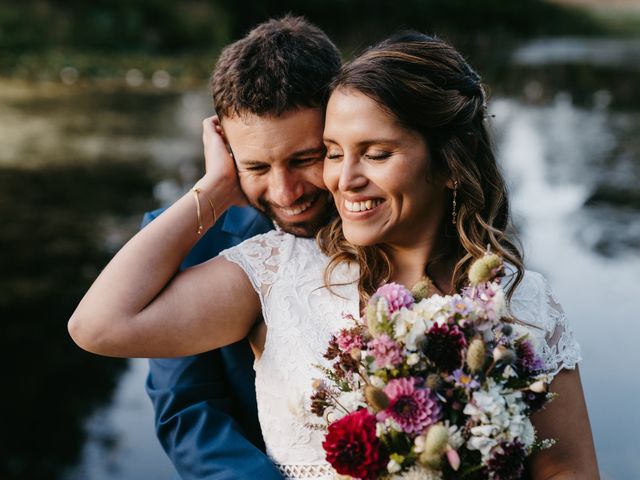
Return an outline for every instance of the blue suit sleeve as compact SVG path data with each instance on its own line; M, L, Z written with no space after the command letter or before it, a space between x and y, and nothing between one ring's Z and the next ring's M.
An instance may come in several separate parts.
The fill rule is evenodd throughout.
M243 346L236 344L225 352L218 350L194 356L169 359L151 359L146 390L154 406L156 433L163 448L170 458L182 480L247 480L252 479L281 480L282 476L274 465L261 449L262 439L257 420L253 423L250 417L255 416L255 398L246 398L254 394L252 364L241 355ZM159 212L146 213L142 226L150 222ZM194 259L192 263L203 261L208 258ZM234 382L230 381L230 373L234 374Z
M219 352L215 351L195 356L172 359L154 359L150 361L150 371L146 387L155 409L157 435L164 449L171 459L182 480L227 480L254 479L281 480L281 476L273 464L263 452L249 440L245 431L231 415L234 402L230 394Z

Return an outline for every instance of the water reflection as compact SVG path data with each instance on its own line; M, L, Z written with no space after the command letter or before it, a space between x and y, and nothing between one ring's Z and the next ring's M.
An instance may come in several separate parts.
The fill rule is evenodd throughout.
M34 170L7 167L0 169L0 217L4 219L0 235L0 316L3 320L1 350L9 369L9 389L4 390L0 408L3 412L0 475L4 478L55 478L64 466L76 462L85 437L83 425L85 416L98 406L107 403L126 362L90 356L78 350L67 335L65 325L77 302L108 257L103 242L107 220L115 222L151 205L148 200L153 185L143 165L110 163L89 168L79 165L44 167Z
M637 152L619 155L625 148L624 139L631 131L620 131L618 123L609 121L607 113L577 108L565 97L561 97L550 107L533 107L511 100L500 100L493 105L499 120L501 159L510 181L514 210L523 234L528 266L547 275L572 324L582 347L584 359L580 366L603 478L627 479L640 472L636 438L640 422L635 409L635 400L640 390L629 382L640 359L634 340L640 336L640 329L634 314L640 276L640 257L637 243L626 241L637 233L640 220L640 211L634 205L633 195L625 196L626 182L613 186L618 203L604 200L595 207L593 198L623 170L629 175L627 182L639 182ZM605 253L601 245L609 245Z
M0 218L4 219L0 233L0 307L2 351L10 368L8 386L0 404L3 413L0 448L0 477L8 479L59 479L69 466L78 462L88 435L110 449L122 442L118 437L84 424L91 414L109 404L128 362L88 355L73 344L66 333L66 322L84 292L115 250L137 229L142 213L157 206L153 193L159 178L170 179L180 174L166 171L160 160L174 154L176 149L162 147L176 134L184 141L183 125L176 121L176 102L182 102L182 96L135 95L103 92L52 92L35 88L30 93L24 89L0 101L0 126L4 145L0 152ZM155 457L162 455L151 435L151 418L147 416L144 443L156 446ZM182 155L173 158L174 166L192 151L178 148Z

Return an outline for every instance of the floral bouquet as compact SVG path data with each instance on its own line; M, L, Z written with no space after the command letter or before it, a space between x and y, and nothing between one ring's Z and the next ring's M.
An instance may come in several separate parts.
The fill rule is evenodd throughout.
M338 474L357 479L437 479L464 478L519 479L524 475L524 459L536 449L547 448L553 441L538 442L529 416L549 400L544 364L526 334L518 334L508 316L505 294L500 284L504 268L501 257L488 253L472 265L469 274L470 285L459 295L429 295L429 280L420 283L411 291L395 283L385 284L370 298L363 320L350 317L355 325L332 336L325 358L333 362L331 368L319 367L326 378L314 381L311 407L314 414L325 419L328 425L315 425L328 431L323 444L327 460Z

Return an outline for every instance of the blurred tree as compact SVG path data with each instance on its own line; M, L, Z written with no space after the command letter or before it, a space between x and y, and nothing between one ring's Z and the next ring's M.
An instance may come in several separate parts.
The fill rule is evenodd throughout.
M309 0L303 3L290 0L188 0L177 2L170 0L97 0L90 2L78 0L24 0L18 3L0 5L0 49L35 50L61 46L102 51L141 51L153 53L167 53L215 48L243 35L252 26L272 16L279 16L289 12L306 16L323 28L342 46L360 46L376 40L402 26L446 34L452 37L511 37L516 39L561 32L565 34L588 34L601 32L600 25L584 12L538 0L409 0L401 3L384 0Z

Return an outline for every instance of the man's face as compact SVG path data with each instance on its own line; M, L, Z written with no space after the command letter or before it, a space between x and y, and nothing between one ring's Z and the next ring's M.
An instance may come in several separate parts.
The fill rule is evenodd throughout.
M248 115L223 118L221 122L226 137L234 156L242 189L251 204L271 218L285 231L295 235L307 237L313 236L334 214L333 202L323 183L323 164L325 148L322 139L324 118L322 109L306 108L290 111L278 117Z

